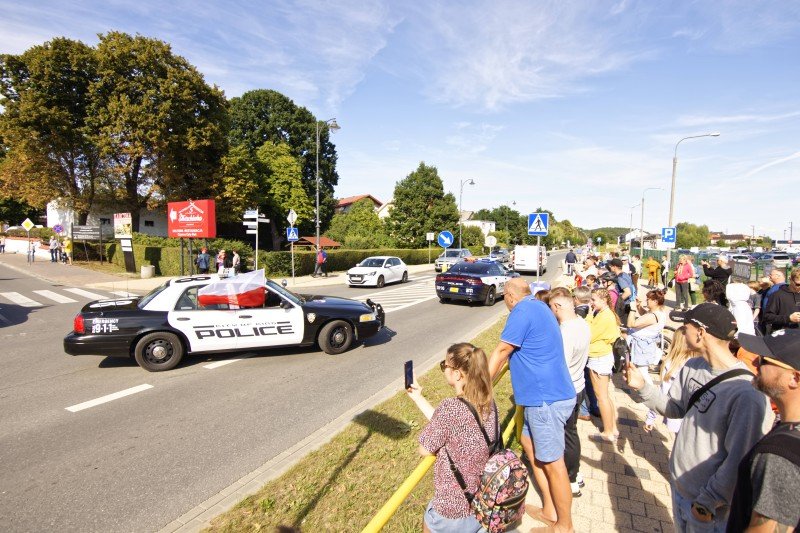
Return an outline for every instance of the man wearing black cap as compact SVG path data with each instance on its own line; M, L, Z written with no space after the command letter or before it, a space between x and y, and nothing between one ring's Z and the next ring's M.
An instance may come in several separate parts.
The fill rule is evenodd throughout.
M753 385L772 399L779 410L781 420L745 457L739 466L738 477L727 527L729 532L750 531L792 531L800 528L800 331L780 330L766 337L741 334L737 338L745 349L759 356L758 363L759 374L753 381Z
M676 378L667 395L662 394L659 386L645 382L641 373L635 366L629 366L627 372L628 385L638 392L645 405L670 418L682 418L683 422L670 457L670 467L674 523L677 531L723 531L726 525L739 463L746 453L766 432L771 424L766 398L750 385L753 375L730 353L729 344L736 332L735 318L727 309L716 304L704 303L686 312L673 311L669 317L685 324L685 338L689 349L699 352L703 356L689 359Z

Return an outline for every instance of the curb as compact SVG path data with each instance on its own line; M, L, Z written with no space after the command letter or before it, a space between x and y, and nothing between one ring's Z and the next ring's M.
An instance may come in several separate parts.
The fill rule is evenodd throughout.
M315 431L296 444L266 462L258 468L193 508L159 530L158 533L196 533L209 526L212 519L232 508L243 499L257 492L268 482L280 476L312 452L326 444L349 424L355 417L397 394L403 388L403 377L393 381L382 389ZM465 335L467 339L472 339L493 325L503 316L507 314L507 310L503 309L496 315ZM442 356L440 351L428 356L419 367L420 373L426 373L436 365Z

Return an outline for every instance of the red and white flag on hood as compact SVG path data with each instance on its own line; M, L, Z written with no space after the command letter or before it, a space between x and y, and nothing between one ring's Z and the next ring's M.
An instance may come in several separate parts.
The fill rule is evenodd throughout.
M260 307L264 305L265 299L265 270L261 269L245 274L240 274L234 277L221 279L199 289L198 294L198 301L201 306L206 306L218 304L227 304L231 306L246 307Z

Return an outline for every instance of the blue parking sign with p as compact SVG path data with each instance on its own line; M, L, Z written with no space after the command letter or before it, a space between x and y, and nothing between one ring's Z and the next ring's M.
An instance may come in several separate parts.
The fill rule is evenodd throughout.
M290 228L286 228L287 241L290 242L294 242L299 240L298 231L299 230L295 227L288 227Z
M676 243L676 233L677 235L676 227L663 227L662 230L662 241L666 243Z

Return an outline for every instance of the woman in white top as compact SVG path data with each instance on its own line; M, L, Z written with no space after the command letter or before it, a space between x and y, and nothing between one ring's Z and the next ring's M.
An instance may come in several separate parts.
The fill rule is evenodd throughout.
M681 326L675 331L669 353L665 359L660 372L661 383L660 386L662 393L668 396L672 383L689 358L701 355L697 352L690 350L685 340L685 326ZM654 410L650 410L647 414L644 425L644 429L649 432L654 428L655 422L658 415ZM663 421L671 432L676 433L680 430L682 419L673 419L664 417Z
M636 303L639 316L634 318L630 316L627 341L631 352L631 363L639 368L646 381L653 383L648 371L648 366L658 364L662 356L661 340L662 332L667 320L667 314L664 308L664 292L658 289L649 291L646 295L646 305L642 305L641 301L637 299Z
M751 290L749 286L743 283L734 282L726 285L725 290L729 308L736 320L738 332L755 335L755 328L753 320L753 311L750 306L750 296Z

